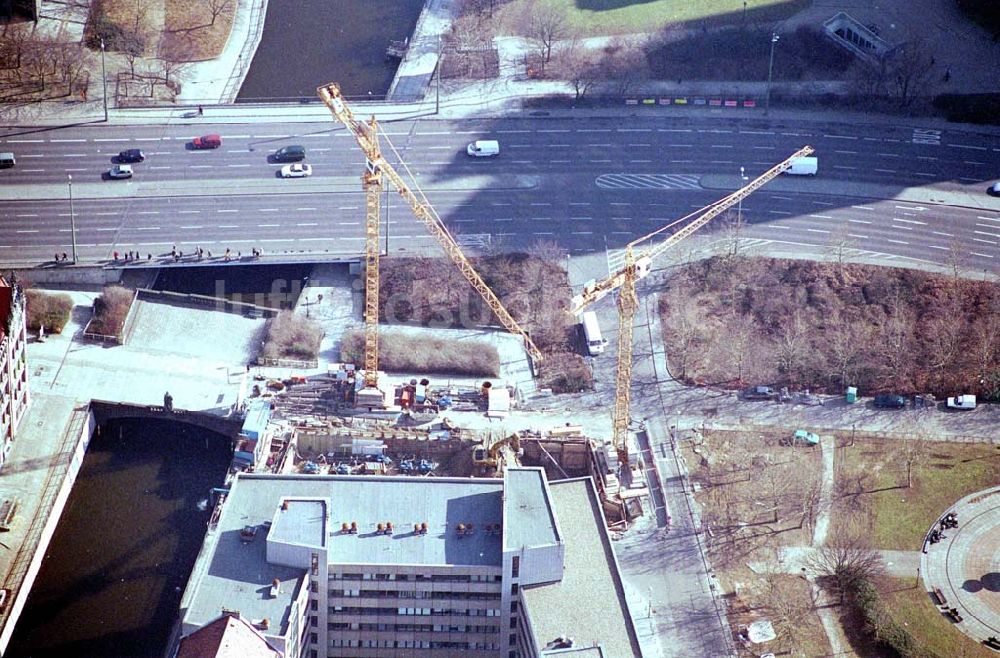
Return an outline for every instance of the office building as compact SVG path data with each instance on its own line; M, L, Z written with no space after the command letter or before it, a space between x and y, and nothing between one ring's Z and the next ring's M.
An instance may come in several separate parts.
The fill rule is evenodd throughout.
M467 658L470 652L485 658L533 658L558 647L592 647L600 655L622 658L641 656L596 492L589 478L549 484L540 468L509 469L504 479L238 474L210 527L181 604L181 636L188 636L225 613L246 621L286 658L377 657Z
M28 384L26 314L25 296L19 284L4 277L0 277L0 437L2 437L2 449L0 449L0 468L2 468L12 447L16 431L27 410L30 399Z

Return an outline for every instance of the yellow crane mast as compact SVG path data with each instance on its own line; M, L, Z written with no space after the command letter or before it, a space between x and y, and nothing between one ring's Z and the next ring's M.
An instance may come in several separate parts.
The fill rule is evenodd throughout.
M338 85L331 83L317 89L318 94L333 114L354 136L366 158L366 172L361 179L366 193L366 264L365 287L366 292L365 313L365 387L376 387L378 360L377 352L378 314L380 205L379 201L383 175L387 177L400 196L406 200L415 215L425 226L466 279L480 295L503 326L510 332L521 337L528 352L536 363L542 361L542 354L528 334L511 315L468 260L424 194L415 183L409 184L382 155L377 134L377 123L373 116L368 122L356 119L344 100Z
M613 420L613 442L623 462L627 464L627 440L630 421L630 401L632 376L633 328L638 302L635 284L649 273L653 259L694 233L711 221L790 167L795 158L806 156L814 151L810 146L805 146L743 187L711 204L633 241L626 245L623 265L605 279L585 288L583 292L572 300L570 312L576 316L590 305L615 290L619 290L617 302L619 317L618 352ZM637 256L635 252L638 245L653 241L679 224L684 225L661 242L649 246Z

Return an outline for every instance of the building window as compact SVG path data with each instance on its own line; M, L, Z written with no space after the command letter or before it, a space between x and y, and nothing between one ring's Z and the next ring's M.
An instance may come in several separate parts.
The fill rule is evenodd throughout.
M513 556L512 561L512 572L511 574L513 578L519 578L519 566L520 560L519 556Z
M513 583L511 586L511 594L513 595L517 595L519 590L519 587L517 583Z
M310 610L313 611L318 611L318 601L314 599L310 601Z
M318 593L318 582L314 581L313 580L310 584L310 591L313 593Z
M517 612L517 601L512 601L510 607L510 611L512 614Z
M318 641L318 635L315 633L310 633L310 643L315 645Z

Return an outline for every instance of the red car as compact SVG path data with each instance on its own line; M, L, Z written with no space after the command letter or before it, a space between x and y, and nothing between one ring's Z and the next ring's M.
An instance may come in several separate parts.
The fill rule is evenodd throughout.
M204 135L206 136L197 137L192 140L192 147L195 149L214 149L220 147L222 143L222 140L220 136L216 134Z

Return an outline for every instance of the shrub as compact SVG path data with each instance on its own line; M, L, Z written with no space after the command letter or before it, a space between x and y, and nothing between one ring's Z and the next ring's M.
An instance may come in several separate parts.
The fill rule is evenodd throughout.
M919 646L911 634L891 617L874 584L867 580L863 580L856 584L849 596L851 605L859 612L864 621L864 629L876 643L892 649L902 658L939 658L936 653Z
M40 326L44 326L46 333L51 334L61 333L70 318L73 305L73 301L66 293L52 294L30 288L26 292L27 310L27 326L29 330L38 331Z
M996 110L1000 102L1000 93L983 93L981 94L941 94L935 97L933 103L934 107L943 112L949 121L982 124L1000 124L1000 114Z
M101 296L93 300L94 315L87 328L87 332L109 336L117 336L122 330L134 297L133 291L120 286L106 286Z
M322 330L318 324L306 318L289 311L283 311L267 322L266 339L262 351L262 357L270 359L282 359L313 360L317 358L323 334Z
M561 352L546 354L540 385L543 388L550 388L555 393L575 393L593 389L593 375L590 367L581 355L570 352Z
M379 364L382 369L399 372L454 374L495 377L499 375L499 355L495 346L483 341L472 341L401 334L397 332L382 332L379 337ZM342 360L362 366L364 361L364 332L360 330L350 330L342 337L341 352Z

